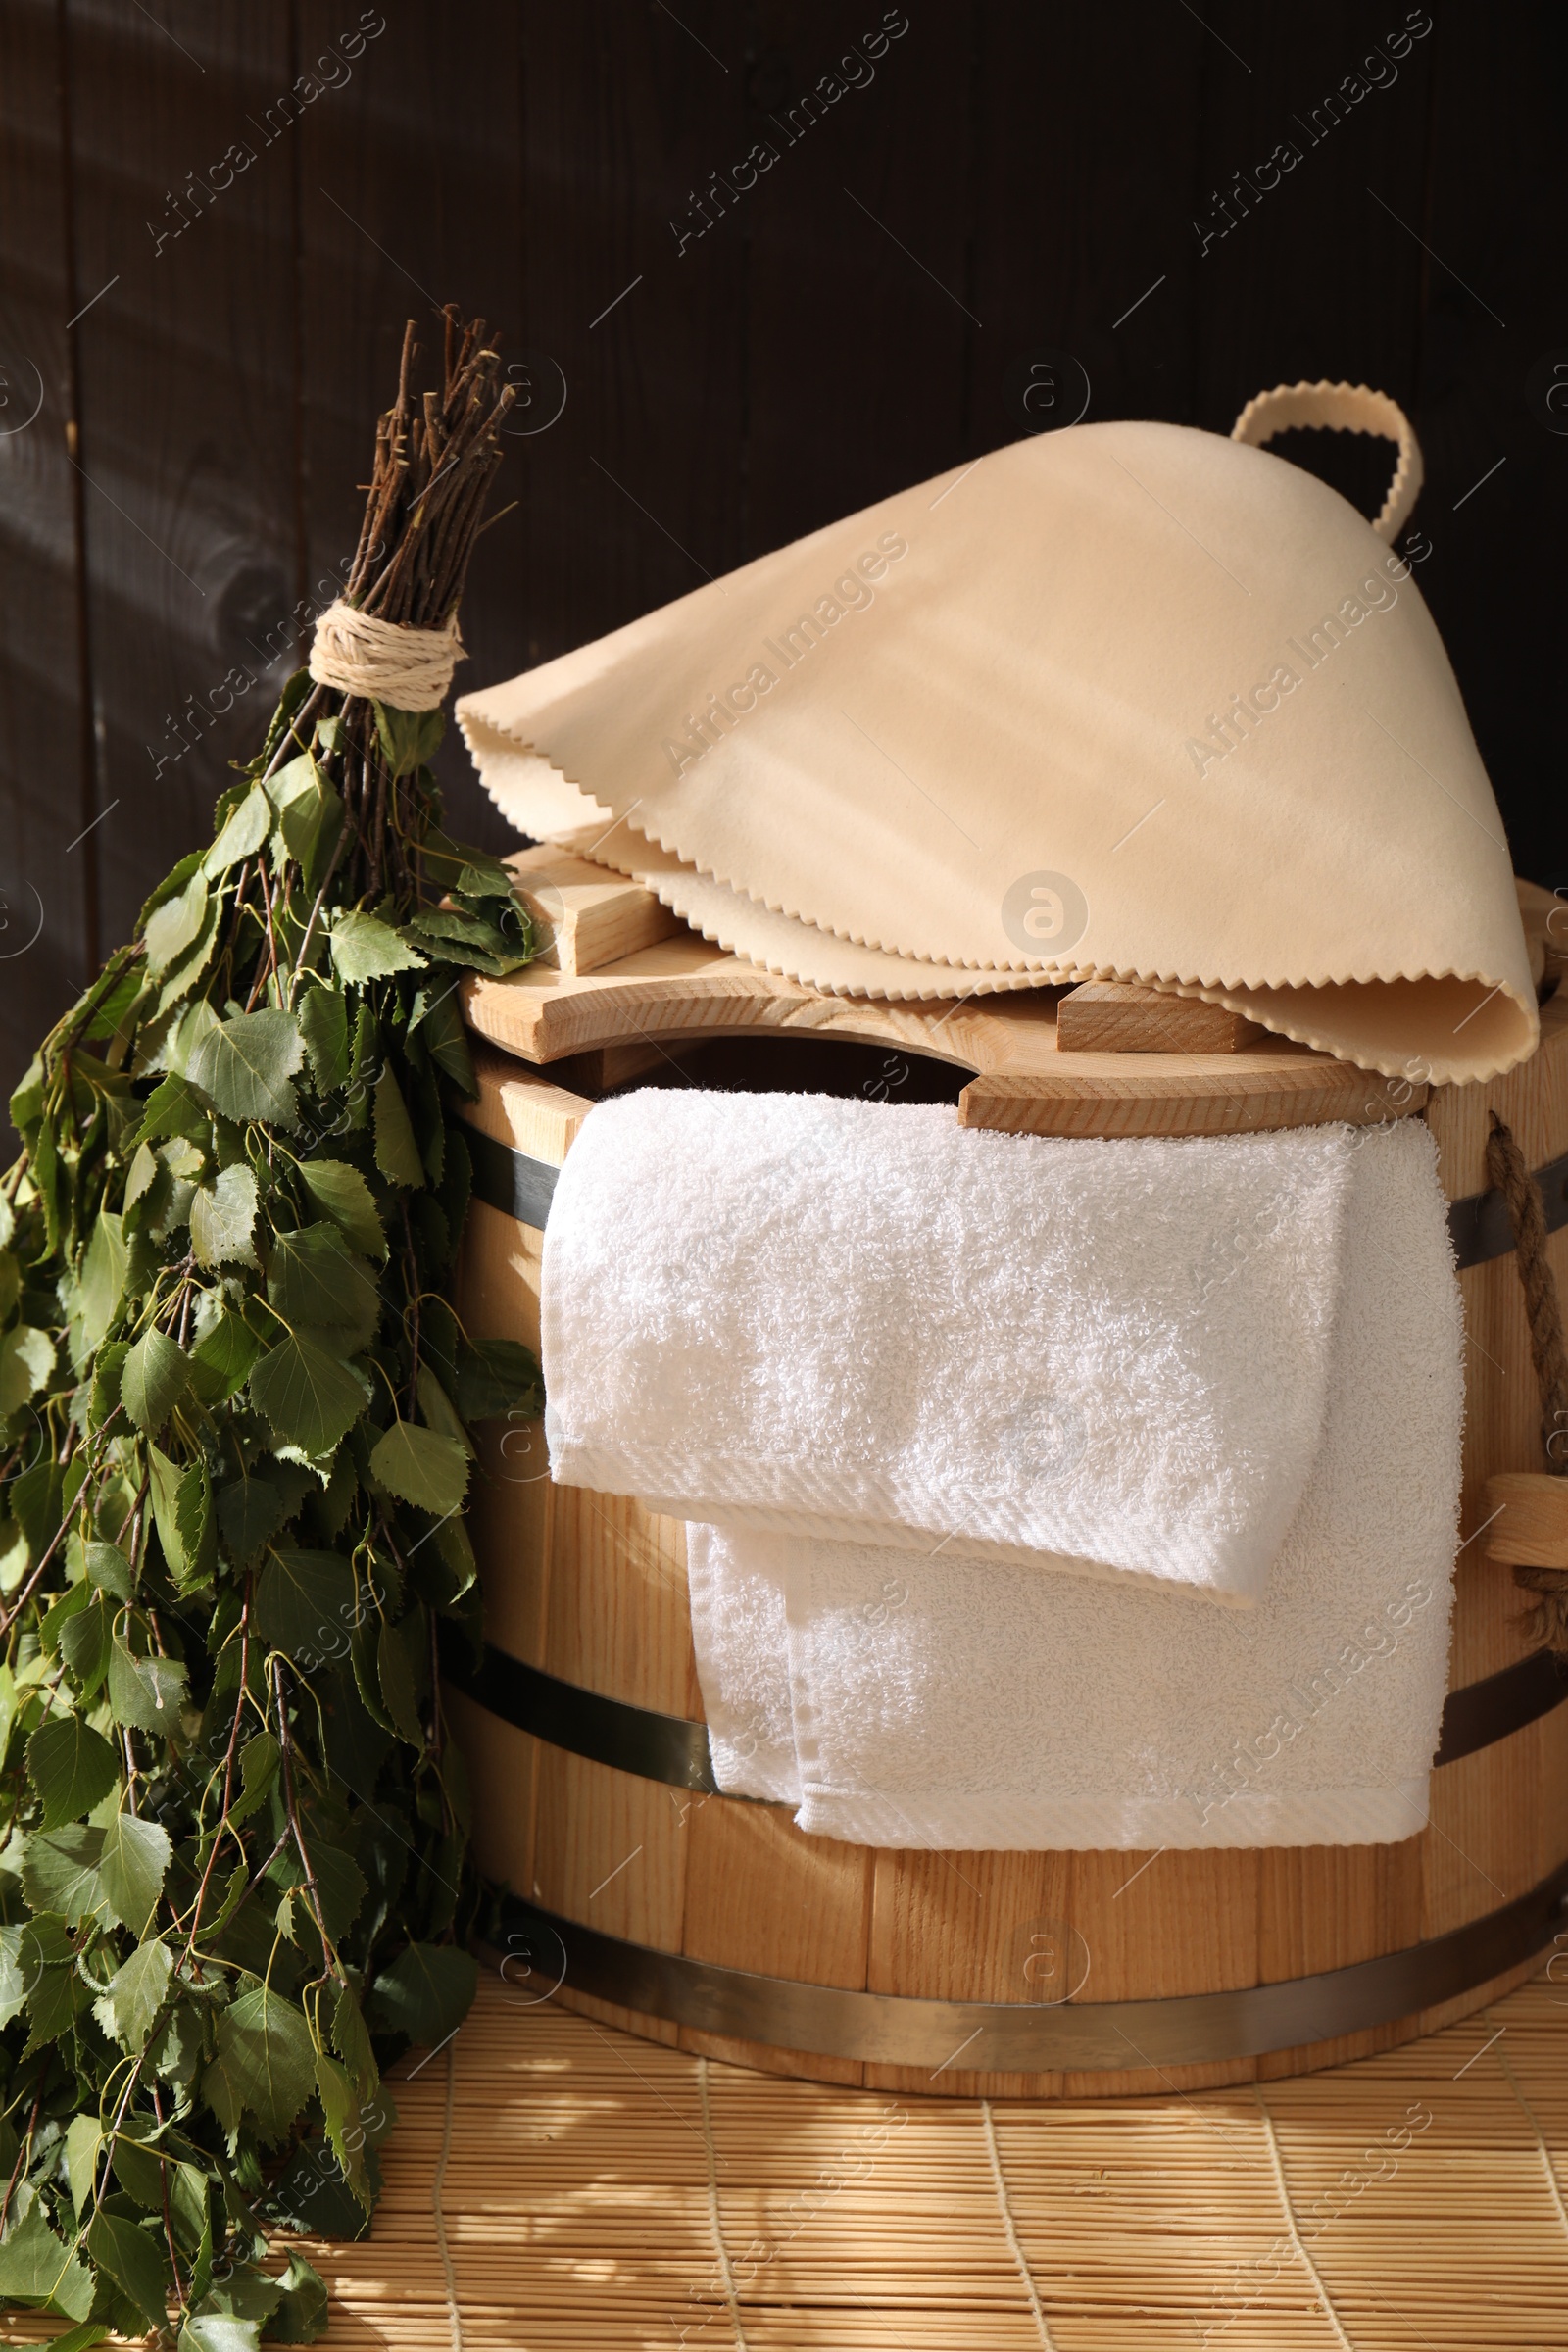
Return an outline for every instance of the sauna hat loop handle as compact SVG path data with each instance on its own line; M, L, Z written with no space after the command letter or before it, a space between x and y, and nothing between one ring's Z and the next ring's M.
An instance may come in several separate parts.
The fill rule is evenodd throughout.
M1412 514L1424 477L1421 450L1409 421L1393 398L1367 386L1324 381L1278 386L1254 396L1238 417L1229 437L1244 444L1260 448L1279 432L1295 428L1319 428L1380 435L1397 443L1398 456L1393 481L1372 528L1384 542L1392 544Z

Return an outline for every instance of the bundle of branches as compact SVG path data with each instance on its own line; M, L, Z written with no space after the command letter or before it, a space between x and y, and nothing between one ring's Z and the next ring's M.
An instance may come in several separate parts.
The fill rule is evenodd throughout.
M468 1203L469 1159L444 1091L474 1089L455 994L465 967L503 973L529 959L531 937L500 864L445 836L429 761L443 719L301 673L288 685L260 753L218 801L212 845L185 858L146 904L137 933L47 1041L11 1104L25 1150L0 1190L0 2300L67 2315L74 2347L113 2328L213 2352L319 2333L326 2295L307 2261L268 2253L280 2229L357 2235L377 2191L375 2142L393 2116L379 2071L409 2043L439 2044L471 2000L464 1772L444 1735L434 1653L440 1618L478 1628L473 1560L461 1516L478 1419L538 1408L537 1366L520 1346L470 1343L442 1295ZM428 701L432 631L448 645L511 402L494 354L448 311L443 388L411 400L412 327L396 404L381 421L362 540L337 622L338 662L396 680L401 644Z

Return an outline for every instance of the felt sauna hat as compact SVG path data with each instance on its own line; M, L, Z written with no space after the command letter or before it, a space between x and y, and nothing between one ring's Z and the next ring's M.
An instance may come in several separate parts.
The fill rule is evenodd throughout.
M1022 441L803 538L585 647L460 703L457 713L492 797L518 828L638 875L707 934L772 970L850 993L950 998L988 988L1104 979L1152 982L1232 1006L1281 1033L1384 1072L1467 1082L1505 1070L1535 1048L1536 1004L1501 820L1436 627L1393 541L1420 486L1420 452L1396 404L1362 386L1285 386L1250 403L1230 438L1153 422L1092 423ZM1288 424L1386 433L1400 444L1395 483L1375 526L1321 481L1257 445Z

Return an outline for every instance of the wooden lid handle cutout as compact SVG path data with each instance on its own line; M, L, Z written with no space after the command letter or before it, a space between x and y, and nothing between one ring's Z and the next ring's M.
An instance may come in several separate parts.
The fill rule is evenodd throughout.
M1367 386L1322 381L1279 386L1256 395L1238 416L1230 438L1250 446L1261 447L1281 431L1298 428L1348 431L1379 435L1397 443L1398 457L1392 484L1372 527L1383 542L1392 544L1411 515L1424 479L1422 456L1413 428L1395 400Z

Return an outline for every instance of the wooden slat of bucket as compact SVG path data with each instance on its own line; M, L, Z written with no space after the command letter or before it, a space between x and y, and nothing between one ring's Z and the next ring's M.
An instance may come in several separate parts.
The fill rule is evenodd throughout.
M1266 1848L1259 1856L1259 1960L1261 1981L1270 1982L1340 1967L1416 1942L1423 1933L1421 1914L1425 1841L1419 1835L1393 1846ZM1257 2062L1258 2079L1267 2080L1369 2055L1408 2037L1402 2022L1390 2026L1264 2055Z
M894 1994L925 1993L953 1999L1041 2001L1076 1988L1092 1956L1072 1931L1074 1856L1044 1853L944 1853L906 1848L876 1853L870 1988ZM936 2070L880 2065L866 2067L867 2087L957 2096L1059 2095L1065 2077L987 2073L977 2070L960 2042Z
M564 1487L556 1491L553 1529L554 1561L561 1564L552 1578L548 1633L543 1653L528 1659L564 1680L663 1714L685 1716L702 1711L691 1637L683 1524L651 1514L633 1499Z
M829 1839L805 1837L795 1829L786 1808L701 1797L682 1798L689 1832L683 1949L694 1957L753 1972L858 1989L865 1987L874 1857L866 1850ZM738 2065L765 2064L780 2072L858 2086L868 2071L858 2061L782 2052L760 2053L750 2041L681 2029L680 2047Z
M537 1809L533 1868L540 1904L558 1915L581 1921L607 1935L667 1951L681 1950L687 1838L674 1792L663 1786L541 1743L537 1767Z
M1093 1948L1091 1998L1131 1998L1298 1976L1399 1947L1477 1916L1542 1879L1568 1851L1568 1708L1435 1776L1433 1828L1399 1846L1162 1855L1136 1878L1143 1856L872 1854L803 1837L781 1812L662 1791L640 1811L601 1784L625 1777L572 1758L540 1767L540 1820L553 1813L558 1842L535 1899L635 1939L764 1973L949 1998L1019 1997L1004 1981L1008 1933L1056 1906ZM692 1717L701 1713L668 1541L601 1496L570 1498L560 1490L546 1514L544 1584L573 1588L529 1659L612 1695ZM1534 1396L1514 1262L1504 1256L1463 1276L1472 1333L1466 1451L1466 1534L1487 1475L1537 1461ZM1568 1005L1548 1007L1543 1055L1527 1070L1486 1088L1438 1090L1429 1108L1450 1195L1485 1190L1486 1111L1494 1104L1537 1165L1568 1147ZM1274 2077L1388 2045L1465 2011L1529 1971L1518 1969L1419 2020L1230 2066L1075 2078L986 2076L952 2067L935 2085L906 2070L867 2068L869 2084L1050 2096ZM588 1105L531 1072L485 1057L485 1094L475 1117L487 1131L559 1165ZM1484 1559L1484 1543L1461 1556L1452 1679L1467 1682L1519 1658L1526 1646L1510 1578ZM770 2069L854 2080L843 2062L709 2040L583 1999L583 2011ZM527 1336L537 1254L481 1242L474 1279L488 1281L487 1316L510 1285L509 1328ZM564 1847L574 1838L602 1876L616 1867L663 1803L646 1886L591 1894L588 1864L568 1869ZM1097 1095L1091 1067L1084 1115L1115 1127L1124 1113ZM802 1026L840 1026L818 999ZM1138 1055L1138 1073L1159 1078L1159 1055ZM1004 1027L1019 1015L1004 1004L981 1016ZM585 1540L579 1512L587 1502L602 1518ZM1167 1126L1169 1102L1157 1100L1152 1124ZM574 1807L568 1839L558 1807ZM979 1891L964 1895L956 1869Z
M1101 2000L1169 1995L1253 1984L1264 1975L1259 1947L1258 1850L1171 1851L1157 1854L1082 1853L1072 1856L1073 1914L1095 1957L1085 1996ZM1126 2076L1070 2071L1063 2082L1067 2097L1127 2090L1156 2092L1252 2081L1256 2063L1251 2058L1208 2066L1149 2068L1130 2050Z

